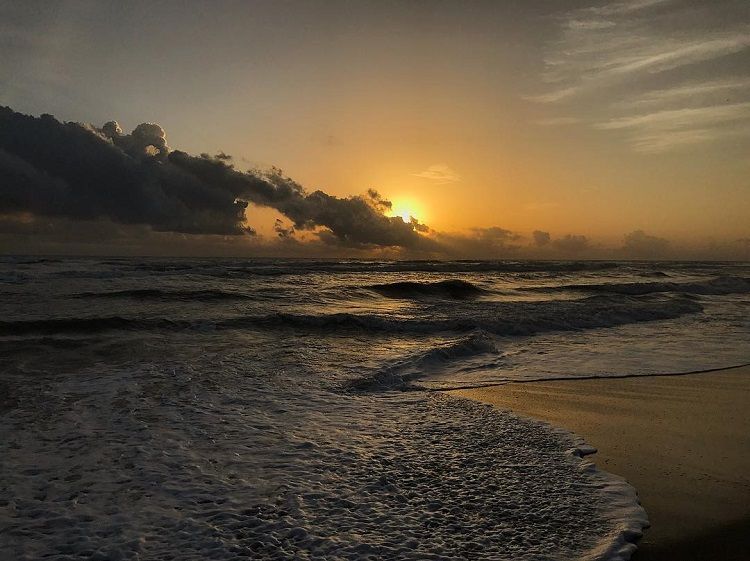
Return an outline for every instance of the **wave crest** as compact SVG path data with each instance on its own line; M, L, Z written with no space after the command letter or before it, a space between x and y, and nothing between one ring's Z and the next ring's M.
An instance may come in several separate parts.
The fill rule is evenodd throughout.
M468 281L457 279L451 279L434 282L402 281L390 283L372 285L367 288L387 297L396 298L440 297L459 300L477 297L483 293L482 289Z
M498 352L494 338L488 333L480 330L466 337L432 349L426 352L399 361L363 378L347 383L346 389L358 391L387 390L386 389L404 388L409 382L422 376L426 369L438 367L457 359L463 359L479 355Z

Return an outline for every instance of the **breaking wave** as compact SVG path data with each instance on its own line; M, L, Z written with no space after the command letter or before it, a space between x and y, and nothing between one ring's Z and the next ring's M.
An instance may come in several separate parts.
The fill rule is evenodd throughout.
M466 337L405 359L400 360L383 368L372 374L346 384L344 388L357 391L385 390L387 389L402 388L409 382L422 376L427 369L436 367L457 359L464 359L474 356L498 352L494 338L488 333L480 330Z
M441 297L460 300L477 297L485 291L468 281L457 279L451 279L434 282L403 281L390 283L370 285L368 288L378 293L391 298Z

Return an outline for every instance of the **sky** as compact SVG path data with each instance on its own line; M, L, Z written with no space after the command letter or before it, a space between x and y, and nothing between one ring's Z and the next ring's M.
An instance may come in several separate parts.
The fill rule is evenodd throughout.
M515 1L471 2L417 1L121 2L0 2L0 120L0 253L71 253L508 258L685 258L750 259L750 3L745 0Z

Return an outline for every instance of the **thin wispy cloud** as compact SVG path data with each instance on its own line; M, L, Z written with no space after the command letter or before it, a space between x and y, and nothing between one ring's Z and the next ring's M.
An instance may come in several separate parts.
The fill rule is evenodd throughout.
M576 47L564 49L562 58L548 59L546 63L545 82L565 85L531 98L541 102L555 102L566 99L588 89L611 86L620 81L633 78L633 75L659 73L733 54L750 48L750 27L734 33L719 33L709 37L676 39L651 37L634 30L627 30L624 35L615 29L578 27L567 41L583 43ZM596 41L590 36L600 36Z
M605 130L627 130L630 134L629 138L634 148L643 152L661 152L682 146L699 144L733 136L743 136L747 134L750 123L750 102L735 104L666 110L614 119L606 122L598 123L596 127Z
M620 103L620 107L629 107L660 104L673 105L679 103L693 103L697 100L705 101L716 100L728 101L732 99L746 98L750 89L750 77L741 77L737 78L729 78L707 81L686 83L673 87L646 92L638 97Z
M572 86L570 87L564 88L546 93L542 94L525 96L528 100L541 103L552 103L573 97L581 88Z
M580 10L581 13L588 13L598 15L606 15L627 14L640 11L654 6L668 4L673 2L673 0L626 0L628 1L614 2L600 6L596 6Z
M699 144L718 139L717 132L713 130L701 129L693 129L682 131L669 131L669 135L660 132L640 134L630 139L633 149L639 152L650 153L656 153L663 152L683 146Z
M668 151L679 147L706 143L722 139L729 140L736 140L750 137L750 120L743 124L722 127L706 128L692 128L684 130L673 130L665 131L657 130L651 133L644 131L631 137L631 144L636 151L646 153L656 153Z
M555 118L540 119L536 121L536 124L542 126L565 126L575 124L581 121L579 118L573 117L553 117Z
M608 129L641 128L672 129L705 125L718 124L728 121L732 121L738 118L750 118L750 102L737 104L707 107L660 111L647 114L620 118L597 124L597 128Z
M565 109L565 115L544 119L548 123L586 121L601 130L627 130L626 138L639 150L646 144L664 150L686 145L719 140L726 136L737 134L738 126L724 134L718 129L727 123L747 119L750 99L750 12L743 0L724 0L702 4L691 3L684 0L644 0L635 2L615 2L566 12L557 17L559 36L549 44L541 79L548 89L526 98L535 102Z
M694 40L665 41L660 44L650 45L634 56L624 59L622 64L617 64L618 60L603 72L605 76L609 74L624 74L641 71L658 72L709 60L738 52L750 47L750 30L744 30L737 33Z
M412 174L412 176L429 180L437 184L441 184L452 183L461 181L461 176L455 171L445 164L436 164L430 166L421 172Z

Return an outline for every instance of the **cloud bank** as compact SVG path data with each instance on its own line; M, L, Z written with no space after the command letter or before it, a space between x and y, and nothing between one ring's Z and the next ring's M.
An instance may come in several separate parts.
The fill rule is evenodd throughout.
M526 235L499 227L474 228L464 232L438 232L412 218L408 223L398 216L388 216L393 205L372 188L362 195L341 198L318 190L310 192L277 169L239 171L226 154L194 156L168 146L166 132L158 125L145 122L126 134L114 120L100 127L61 122L49 115L30 117L0 106L0 252L109 254L216 255L361 256L375 252L383 258L473 258L480 259L531 258L544 259L705 257L748 259L750 247L746 239L720 243L706 242L701 253L674 245L665 239L637 230L626 235L622 247L602 247L581 234L554 235L540 229ZM271 239L261 239L247 222L245 210L252 205L274 209L279 213Z
M236 170L226 154L194 156L168 147L165 132L159 125L145 122L126 135L114 120L100 128L76 123L64 123L47 114L37 118L17 113L8 108L0 109L0 214L18 214L84 220L107 219L115 223L147 225L155 231L195 234L240 235L253 233L252 227L246 223L245 210L249 204L273 208L291 220L294 229L312 231L333 243L355 247L398 247L429 250L433 243L418 232L420 224L385 215L391 204L372 189L366 195L340 198L319 191L309 192L275 168L267 172Z

